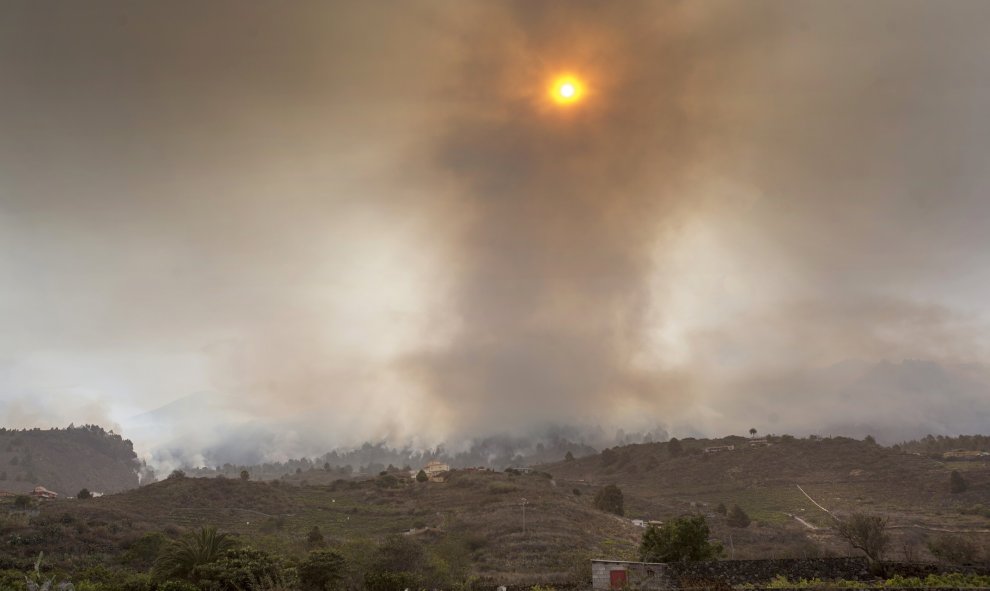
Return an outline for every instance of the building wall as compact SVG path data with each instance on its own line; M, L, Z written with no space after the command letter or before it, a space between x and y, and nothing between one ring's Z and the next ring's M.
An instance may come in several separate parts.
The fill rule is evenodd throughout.
M667 589L671 587L671 581L665 575L665 564L616 561L592 560L592 588L597 591L607 591L611 589L612 572L617 570L626 572L627 587L637 589L650 589L654 590Z

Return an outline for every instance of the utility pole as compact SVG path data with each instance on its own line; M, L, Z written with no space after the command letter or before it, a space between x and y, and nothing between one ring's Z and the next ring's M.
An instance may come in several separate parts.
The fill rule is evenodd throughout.
M523 523L524 537L527 537L526 520L526 511L527 499L522 497L521 501L523 518Z

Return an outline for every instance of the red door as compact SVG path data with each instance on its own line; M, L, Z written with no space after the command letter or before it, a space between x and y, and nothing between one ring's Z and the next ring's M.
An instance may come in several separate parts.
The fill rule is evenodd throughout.
M611 589L622 589L626 587L627 583L627 572L624 570L610 570L610 585Z

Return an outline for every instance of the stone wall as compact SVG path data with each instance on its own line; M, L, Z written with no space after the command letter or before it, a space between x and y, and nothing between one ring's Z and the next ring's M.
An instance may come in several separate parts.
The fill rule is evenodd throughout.
M592 560L592 586L595 591L609 591L611 587L612 571L624 571L627 586L634 589L655 590L711 586L718 584L723 586L748 584L758 586L782 575L791 580L811 579L832 580L841 579L866 581L875 579L878 574L888 578L895 575L923 578L928 575L946 572L946 567L937 564L923 563L901 563L889 562L880 564L880 572L874 572L865 558L847 558L736 560L674 563L646 563L598 560ZM953 567L950 571L990 575L990 568L972 567Z
M870 577L870 566L866 558L787 559L739 560L674 563L665 564L667 579L672 587L693 586L692 583L708 580L722 581L731 585L750 584L759 585L781 575L791 580L810 579L818 578L824 580L844 579L849 580L862 580Z

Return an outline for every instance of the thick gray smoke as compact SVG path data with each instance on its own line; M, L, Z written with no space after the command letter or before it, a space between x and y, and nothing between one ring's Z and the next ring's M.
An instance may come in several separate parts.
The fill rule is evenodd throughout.
M502 4L472 32L455 88L461 101L439 137L438 167L451 173L459 185L457 213L468 221L452 252L457 275L450 311L458 317L458 329L451 343L437 351L414 356L413 363L445 413L476 428L486 425L511 425L521 418L584 421L594 413L609 420L629 402L657 416L692 393L682 376L640 363L646 341L655 247L667 224L681 217L694 167L707 160L719 138L720 120L754 60L752 50L773 34L768 7L751 6L702 11L683 3L521 2ZM547 93L548 84L562 73L573 73L588 84L586 95L574 105L558 106Z
M990 162L990 75L987 2L876 1L419 3L379 8L370 3L124 3L96 3L12 2L0 20L0 420L12 426L97 422L115 425L161 463L224 461L223 453L256 460L318 454L370 440L423 451L445 441L453 453L490 434L512 433L534 441L554 425L587 425L588 445L612 444L617 429L709 436L749 430L909 436L979 430L990 417L986 300L990 295ZM552 78L570 72L587 85L582 100L563 108L547 98Z

